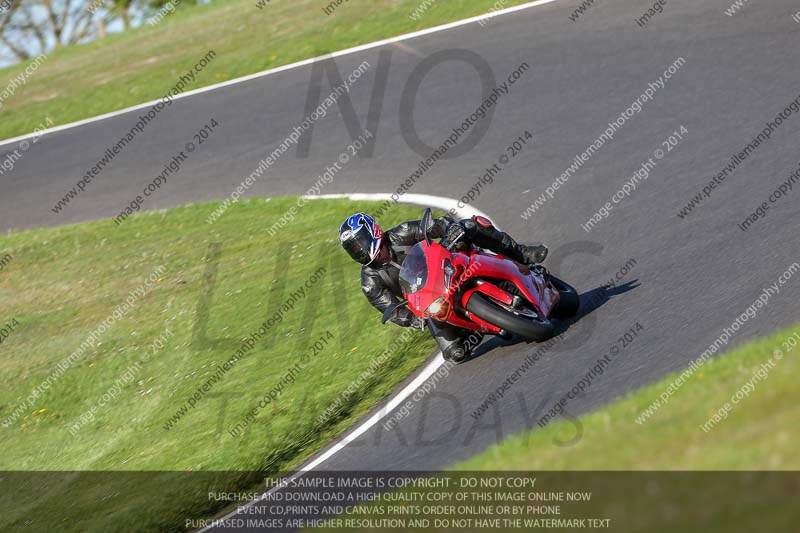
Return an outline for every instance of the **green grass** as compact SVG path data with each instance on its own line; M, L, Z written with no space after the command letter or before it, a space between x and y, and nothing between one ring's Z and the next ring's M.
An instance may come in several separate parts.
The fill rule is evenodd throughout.
M574 446L557 446L553 443L568 441L576 435L576 424L566 421L551 423L544 428L516 436L459 465L460 470L800 470L800 390L797 385L800 346L788 352L782 344L789 337L800 330L800 325L777 333L768 338L749 343L706 363L648 420L639 425L635 420L667 387L679 374L673 374L609 406L579 418L583 436ZM786 352L769 372L767 378L756 383L754 390L731 409L727 417L707 432L700 428L749 380L762 364L768 364L776 347Z
M649 420L640 425L634 421L680 374L673 374L608 406L571 422L554 422L543 428L517 435L449 469L450 489L400 489L405 492L476 492L530 493L531 489L464 488L458 479L497 477L499 472L536 479L536 492L580 492L592 494L589 502L544 502L537 505L558 506L560 512L538 515L527 512L499 512L498 507L508 504L470 500L466 504L489 506L494 510L477 515L457 514L446 518L545 519L597 518L611 520L608 531L723 533L761 531L795 531L800 515L796 500L799 482L796 473L780 471L800 469L800 392L797 386L800 349L800 325L738 348L703 365ZM763 365L768 365L768 372L748 395L733 406L726 418L706 433L700 428L748 382ZM370 503L372 514L348 512L338 518L388 517L409 516L391 509L420 504L380 500ZM432 520L443 516L417 513L413 517ZM783 344L791 336L798 342L795 348ZM778 361L772 352L777 348L785 353ZM461 531L485 531L468 526L456 528ZM582 529L564 527L559 530L578 531Z
M23 232L0 237L0 257L9 254L13 258L0 273L1 324L16 319L19 324L3 343L0 364L0 423L46 378L159 264L165 269L153 289L116 323L9 428L0 427L0 470L75 471L207 471L276 472L292 468L346 428L387 393L433 351L434 345L428 334L416 333L408 344L394 352L330 420L318 424L316 419L403 330L394 325L380 326L380 316L361 294L358 266L342 251L335 233L344 217L365 206L346 201L321 201L308 204L277 238L270 238L266 229L297 200L293 198L256 199L236 203L211 227L204 220L218 203L191 205L133 216L118 227L109 219L76 225ZM201 489L207 478L191 480L167 475L154 492L154 476L130 477L112 475L99 486L91 476L55 480L44 476L21 483L49 509L38 520L67 516L65 523L48 522L45 526L71 529L83 518L80 529L121 528L132 519L159 530L218 508ZM163 427L176 410L233 354L242 342L321 266L327 271L310 293L243 358L170 431ZM299 372L242 436L232 437L228 432L303 354L312 354L311 343L329 330L334 339ZM69 430L132 365L142 365L134 380L123 385L117 397L98 409L94 420L72 435ZM31 518L32 511L6 490L0 498L0 530ZM114 487L128 495L109 524L108 505L94 491ZM251 475L223 475L216 487L241 488L255 480ZM419 216L418 209L398 206L384 223L388 225ZM150 356L150 345L168 329L173 333L164 348ZM221 243L218 257L210 262L210 243ZM207 275L215 264L216 280Z
M30 132L49 117L56 126L160 98L211 49L218 55L186 91L334 51L488 12L495 0L438 0L416 22L408 18L422 0L395 0L391 2L352 0L339 6L330 16L321 11L329 2L325 0L272 0L262 11L255 7L256 0L219 0L206 5L178 11L153 28L148 25L87 44L64 49L50 54L46 61L13 96L6 100L0 114L0 139ZM11 79L25 71L26 62L0 71L0 88L7 87ZM519 4L525 0L507 0L506 7Z

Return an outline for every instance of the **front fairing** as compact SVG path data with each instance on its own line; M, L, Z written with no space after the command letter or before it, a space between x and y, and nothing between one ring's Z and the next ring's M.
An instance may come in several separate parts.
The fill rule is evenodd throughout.
M438 299L443 298L451 304L455 298L463 309L475 288L473 283L466 284L472 288L461 291L467 280L506 280L512 282L519 290L535 307L542 317L548 317L560 298L557 292L542 274L500 255L496 256L477 251L473 251L465 253L448 251L442 246L435 242L429 244L423 241L415 245L405 259L401 273L401 285L411 313L424 318L430 317L425 311ZM477 329L475 324L467 322L454 311L454 306L449 304L447 313L434 318L462 327ZM449 275L445 273L447 264L454 274Z
M427 317L425 310L437 299L446 296L445 277L444 268L447 260L452 262L452 254L436 242L429 244L424 241L416 244L408 254L401 269L401 286L408 301L408 307L416 316Z

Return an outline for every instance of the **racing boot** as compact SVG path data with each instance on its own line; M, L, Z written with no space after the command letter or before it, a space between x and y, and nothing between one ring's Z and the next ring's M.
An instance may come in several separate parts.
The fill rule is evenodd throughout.
M482 341L484 337L483 333L475 331L465 330L445 323L429 319L428 324L429 328L445 360L454 363L462 363L470 357L475 349Z
M542 263L548 255L548 248L543 245L522 245L518 243L507 233L497 230L487 218L473 215L473 218L461 221L468 239L477 246L505 256L513 260L526 265L533 265Z

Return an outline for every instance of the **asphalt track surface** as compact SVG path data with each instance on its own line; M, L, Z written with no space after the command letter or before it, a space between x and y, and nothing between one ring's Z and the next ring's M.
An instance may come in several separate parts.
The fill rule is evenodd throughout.
M470 415L537 347L531 344L502 345L452 370L427 402L418 403L393 432L376 426L318 467L323 470L433 470L469 457L511 434L536 426L534 420L577 383L620 336L638 321L645 329L638 341L620 354L582 396L568 403L569 416L586 413L684 366L696 357L799 257L797 195L785 197L746 233L736 227L797 167L800 115L789 119L685 220L676 213L790 102L800 94L800 25L791 19L798 6L791 0L751 1L735 16L725 16L730 0L672 0L643 28L634 22L650 3L619 0L594 4L573 23L568 17L580 2L560 1L491 20L483 27L475 24L336 59L337 68L344 76L365 60L373 66L349 94L361 123L365 124L380 50L391 50L391 64L373 157L351 161L324 193L391 192L416 169L420 156L406 144L400 128L400 115L412 112L420 137L432 146L442 142L482 100L478 74L462 62L450 61L436 67L424 80L412 110L401 110L401 94L414 68L430 54L459 47L484 57L499 82L525 61L532 67L498 103L485 137L464 156L437 162L411 192L459 198L524 130L535 138L478 197L474 204L519 240L547 242L553 254L546 264L590 297L632 257L637 263L624 280L637 282L603 296L601 306L566 330L563 344L536 363L477 423ZM302 119L312 68L304 67L178 100L60 215L50 209L94 163L109 143L131 128L137 112L44 136L2 181L0 228L17 230L116 216L210 117L222 124L206 146L190 157L181 171L144 207L151 209L226 197ZM307 190L351 140L337 108L316 124L308 157L299 159L292 149L245 196L299 194ZM524 221L520 214L653 82L681 56L685 65L533 216ZM798 321L800 280L795 278L734 336L732 346ZM661 159L645 181L589 234L580 228L681 125L688 130L683 141ZM572 437L593 438L576 427ZM14 147L3 146L0 159Z

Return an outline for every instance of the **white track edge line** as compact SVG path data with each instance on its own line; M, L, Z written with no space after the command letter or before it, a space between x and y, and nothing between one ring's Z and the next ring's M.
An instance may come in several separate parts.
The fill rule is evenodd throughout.
M263 493L257 498L239 506L222 517L214 520L199 531L208 531L220 525L223 521L236 515L255 504L267 498L275 492L283 488L290 482L301 477L321 464L340 451L371 428L403 402L445 363L441 352L437 352L434 358L423 370L420 374L390 400L377 412L343 437L318 457L302 466L293 474L283 479L281 483ZM485 213L472 206L466 205L462 209L458 205L459 201L454 199L430 195L416 194L405 194L399 203L424 206L448 211L452 210L461 217L468 217L475 215L488 217ZM352 194L339 194L319 195L308 199L340 199L344 198L356 201L385 201L391 199L391 194L385 193L370 194L366 193L354 193Z
M339 57L402 41L451 29L488 19L550 3L557 0L538 0L531 2L476 16L418 31L357 46L274 68L178 94L172 100L176 100L210 91L277 73L309 65L320 60ZM162 99L158 99L130 107L47 129L37 133L33 132L16 137L0 141L0 147L37 136L41 137L50 134L118 116L134 111L146 108L157 103Z

